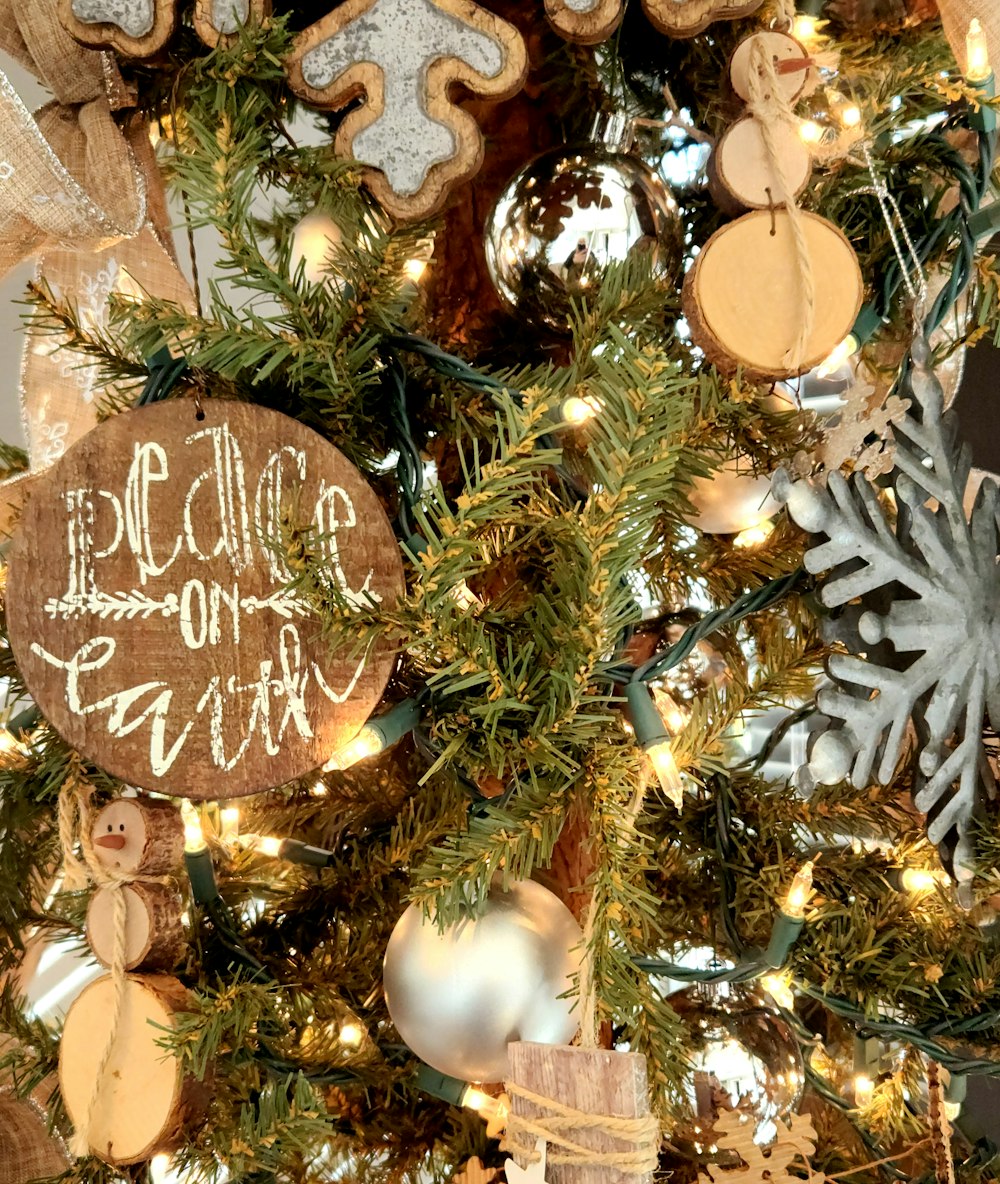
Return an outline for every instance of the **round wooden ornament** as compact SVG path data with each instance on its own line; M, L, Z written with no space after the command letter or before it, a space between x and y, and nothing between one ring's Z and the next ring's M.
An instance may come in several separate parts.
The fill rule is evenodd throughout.
M816 286L814 314L805 352L794 368L789 361L803 316L797 273L797 258L789 216L784 209L754 211L720 228L703 247L684 281L682 304L693 340L722 372L731 373L741 366L748 378L771 382L806 372L825 359L849 333L860 309L864 286L857 258L846 236L830 222L810 212L799 211Z
M739 208L764 209L779 203L778 195L783 188L768 157L760 122L752 116L745 116L729 127L716 144L710 162L710 188L715 201L722 209ZM805 189L812 171L812 156L793 127L781 121L773 128L781 169L788 191L797 196Z
M107 968L112 967L115 940L114 893L123 892L125 899L125 970L173 970L180 961L188 944L182 921L182 901L177 891L165 884L137 881L116 887L107 886L96 889L91 898L86 917L86 933L89 946L100 963Z
M395 659L386 647L330 650L307 603L288 587L303 548L313 553L333 593L348 607L393 604L404 588L401 556L388 520L367 482L340 452L309 429L271 409L212 399L198 413L190 400L171 400L110 418L82 438L35 485L10 555L7 599L10 640L25 682L42 712L65 739L88 758L129 783L180 797L224 799L260 791L308 773L353 738L381 697Z
M808 80L811 63L808 51L797 39L789 34L773 30L765 30L753 34L739 43L730 60L730 80L736 94L745 102L750 102L750 91L749 76L752 48L757 39L763 39L766 49L771 53L785 98L792 104L802 95Z
M204 1103L202 1084L184 1077L180 1060L165 1053L158 1041L176 1027L176 1015L187 1008L187 994L180 982L168 975L131 976L126 980L123 1007L111 1054L99 1080L95 1081L115 1006L115 986L109 974L89 984L70 1007L65 1020L59 1056L59 1083L69 1119L78 1127L86 1118L96 1089L96 1097L90 1117L89 1142L93 1152L112 1165L140 1163L176 1144L182 1130L196 1118Z
M176 871L182 866L184 849L184 824L180 811L170 802L158 799L119 797L98 810L91 827L91 836L97 858L109 870L126 875L145 876L165 875Z

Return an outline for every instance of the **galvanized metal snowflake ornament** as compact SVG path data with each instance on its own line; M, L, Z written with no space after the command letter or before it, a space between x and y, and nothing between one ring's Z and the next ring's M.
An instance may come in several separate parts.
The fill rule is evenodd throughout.
M826 538L807 551L804 565L813 573L827 572L819 590L823 604L836 612L828 621L827 638L841 643L847 652L832 655L827 668L832 685L821 689L816 699L830 726L817 739L799 781L806 788L848 779L859 789L876 780L888 785L900 760L911 721L917 746L915 806L928 815L928 833L959 882L972 877L971 825L996 787L983 747L984 719L1000 730L1000 498L995 482L984 479L968 518L962 504L971 465L970 449L955 446L956 417L943 411L942 387L931 369L926 340L914 340L908 381L909 413L894 424L895 462L886 482L893 499L858 472L846 479L834 471L825 486L777 474L773 491L800 527Z

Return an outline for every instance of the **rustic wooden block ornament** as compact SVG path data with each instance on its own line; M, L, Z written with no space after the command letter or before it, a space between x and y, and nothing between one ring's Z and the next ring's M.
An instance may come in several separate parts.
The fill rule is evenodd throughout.
M345 606L390 605L403 591L402 563L391 527L371 488L342 454L306 427L276 412L245 404L210 399L197 419L193 401L173 400L112 417L89 433L37 482L9 560L7 603L11 643L27 685L44 715L70 744L99 765L134 785L182 797L224 799L270 788L309 772L352 739L381 697L394 660L385 647L331 653L306 603L288 588L297 549L310 548ZM298 532L295 546L288 545L288 529Z
M745 103L751 100L750 68L754 44L761 42L774 63L782 95L787 102L794 103L801 97L808 82L811 64L808 51L797 39L789 34L773 30L763 30L755 33L741 41L734 52L730 61L729 71L731 83L735 92Z
M130 876L158 876L176 872L183 864L184 842L184 825L180 811L170 802L158 799L121 797L112 801L100 809L94 817L91 829L94 852L102 865L115 873Z
M705 244L685 279L682 302L693 340L722 372L733 373L740 366L749 378L762 381L778 380L806 372L825 359L848 334L859 312L863 295L863 281L855 252L842 232L830 222L810 212L801 211L805 240L817 288L813 319L805 349L797 365L790 365L790 356L801 325L802 309L796 278L797 259L789 217L785 209L754 211L720 228Z
M545 1184L650 1184L660 1142L658 1124L649 1111L646 1060L641 1054L514 1041L508 1047L510 1073L506 1084L512 1105L505 1144L519 1167L526 1168L537 1138L545 1137L547 1143Z
M126 57L147 58L154 56L162 50L175 32L179 8L179 0L60 0L60 20L73 37L85 45L114 48ZM205 43L214 46L237 32L241 24L259 21L270 11L270 0L197 0L194 16L194 28Z
M648 19L661 31L673 37L689 37L701 32L715 20L734 19L749 15L759 8L763 0L642 0ZM623 0L546 0L546 10L549 20L559 33L570 40L591 44L606 39L621 19Z
M177 980L167 975L130 976L125 984L122 1009L110 1055L97 1078L115 1010L115 987L110 975L95 980L78 996L67 1013L60 1046L59 1081L68 1116L77 1128L89 1118L88 1134L91 1151L112 1165L136 1164L176 1145L183 1129L200 1113L204 1103L202 1083L184 1077L180 1060L166 1053L158 1042L176 1027L178 1013L187 1009L187 992Z
M402 220L424 218L441 207L452 184L473 174L482 161L483 139L474 119L451 102L448 89L458 81L477 94L500 100L518 91L526 74L526 49L517 29L469 0L348 0L299 36L286 62L291 88L312 105L338 108L363 95L367 101L343 121L336 139L336 151L366 164L365 181L385 209Z

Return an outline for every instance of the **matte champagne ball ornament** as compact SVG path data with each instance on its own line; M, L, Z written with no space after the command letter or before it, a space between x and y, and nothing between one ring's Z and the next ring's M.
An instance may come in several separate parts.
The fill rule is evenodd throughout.
M562 148L542 154L514 177L497 201L484 230L486 257L493 284L505 305L529 321L563 331L569 328L572 302L580 302L600 284L608 267L641 253L649 255L655 272L669 278L679 274L682 254L681 224L676 202L666 186L639 157L591 144L577 148Z
M559 998L570 990L580 963L582 932L569 910L555 895L534 881L521 881L506 892L492 891L483 914L478 919L462 921L442 932L415 904L406 909L389 940L384 961L384 987L389 1014L403 1039L416 1055L441 1072L466 1081L498 1082L508 1073L507 1044L519 1040L555 1044L569 1043L578 1027L574 998Z
M749 460L740 458L727 461L723 466L706 477L696 477L692 483L688 498L694 512L685 516L689 523L704 532L714 534L735 534L759 525L778 512L780 507L770 493L770 477L755 472Z

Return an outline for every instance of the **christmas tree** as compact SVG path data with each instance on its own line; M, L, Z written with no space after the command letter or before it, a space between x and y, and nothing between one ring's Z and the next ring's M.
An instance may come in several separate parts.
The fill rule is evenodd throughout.
M951 411L966 348L1000 332L1000 273L985 245L1000 220L992 203L1000 23L987 0L766 0L346 0L331 9L203 0L50 0L2 12L0 43L55 96L33 117L3 78L3 264L40 259L27 299L21 397L29 448L3 447L6 529L2 672L10 687L0 786L0 1183L513 1181L997 1179L991 1142L961 1111L968 1083L1000 1075L995 796L1000 674L996 635L1000 492L971 467ZM38 963L69 947L82 991L56 1011L40 1002Z

